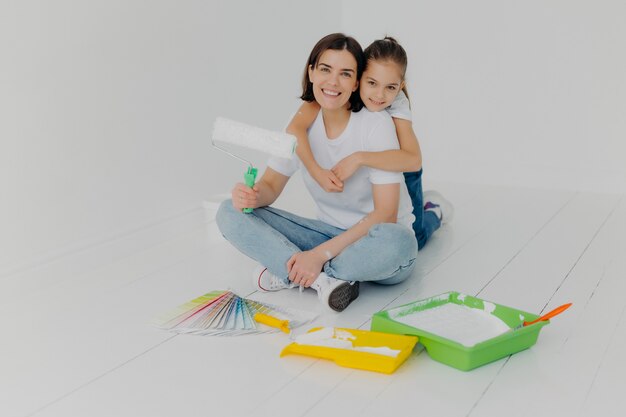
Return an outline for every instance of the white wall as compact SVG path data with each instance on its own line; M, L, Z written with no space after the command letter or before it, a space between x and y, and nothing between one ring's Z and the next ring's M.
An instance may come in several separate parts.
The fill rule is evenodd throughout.
M273 1L69 0L4 0L0 7L0 274L75 250L193 209L208 195L226 191L242 174L243 166L207 147L213 118L220 115L277 130L282 127L297 101L301 73L310 48L324 34L342 29L365 45L389 32L404 44L410 57L409 83L417 129L425 155L426 179L623 192L626 188L626 79L626 26L622 25L625 7L621 1L429 1L326 0L313 2Z
M426 182L430 179L614 192L626 192L626 26L626 5L623 1L545 0L517 1L485 0L463 1L411 1L388 0L382 7L380 1L362 0L343 0L343 29L357 37L364 46L386 34L394 36L406 47L409 58L408 80L416 129L423 149Z
M225 190L241 176L245 167L210 150L208 139L213 120L218 114L270 128L281 128L297 100L301 73L309 50L319 37L338 28L341 13L328 13L335 8L330 0L304 5L285 0L264 1L78 0L3 1L0 6L0 274L70 252L198 207L205 196Z

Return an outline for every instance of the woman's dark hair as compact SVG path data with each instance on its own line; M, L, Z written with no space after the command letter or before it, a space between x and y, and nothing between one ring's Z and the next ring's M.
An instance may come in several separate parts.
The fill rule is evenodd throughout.
M363 51L361 46L354 38L347 36L342 33L334 33L326 36L319 40L312 50L307 61L304 72L302 83L302 94L300 98L305 101L310 102L315 101L312 84L309 77L309 68L315 68L322 53L327 50L346 50L352 54L356 61L357 65L357 80L360 80L365 66L365 60ZM363 106L358 89L349 97L350 107L347 109L355 112L360 111Z
M383 39L377 40L373 42L364 50L365 60L366 58L366 65L370 60L379 61L390 61L396 64L400 67L402 79L404 82L408 61L406 52L404 49L393 37L387 36ZM405 85L402 90L408 98L408 93Z

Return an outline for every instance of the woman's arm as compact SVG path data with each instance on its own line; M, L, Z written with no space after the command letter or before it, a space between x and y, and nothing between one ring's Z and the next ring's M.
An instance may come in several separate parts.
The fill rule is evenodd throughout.
M297 142L296 153L310 174L326 192L341 192L343 189L343 184L335 175L331 170L323 169L315 160L311 150L307 134L307 130L313 123L319 112L320 108L316 102L304 102L299 109L297 113L292 119L288 126L286 132L296 136Z
M344 181L354 174L360 167L366 166L387 171L400 172L409 172L421 170L422 160L421 150L416 136L413 130L411 121L397 118L393 118L400 147L400 150L389 150L378 152L356 152L340 161L332 170L339 180Z
M267 167L265 172L259 181L251 188L242 183L237 183L231 192L232 203L234 207L239 210L246 208L256 208L271 205L278 197L282 192L289 179L290 178L277 172L269 167Z
M366 216L359 222L344 232L308 251L296 253L288 260L287 267L289 274L289 279L296 284L308 287L315 281L322 269L325 262L337 256L347 247L367 234L371 227L380 223L395 223L397 219L400 191L400 183L373 185L374 210Z

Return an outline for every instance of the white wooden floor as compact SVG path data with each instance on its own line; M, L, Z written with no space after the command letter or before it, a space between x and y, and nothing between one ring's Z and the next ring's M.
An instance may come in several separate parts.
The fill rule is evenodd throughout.
M149 326L151 317L211 290L230 288L242 295L251 295L253 288L249 278L254 264L230 247L200 211L32 269L0 278L0 416L82 417L101 416L376 416L413 415L438 416L623 416L626 405L626 229L626 198L616 195L448 184L436 186L456 204L456 218L437 232L422 253L413 279L394 287L363 285L360 298L341 314L322 311L314 293L292 291L254 296L272 303L321 312L315 324L369 329L370 316L377 311L454 289L498 303L540 314L570 300L575 305L543 329L535 347L469 372L462 372L433 361L419 345L404 365L392 376L343 368L326 361L297 356L279 357L280 350L289 342L285 334L269 334L221 338L170 334ZM294 198L282 202L282 206L310 214L305 200Z

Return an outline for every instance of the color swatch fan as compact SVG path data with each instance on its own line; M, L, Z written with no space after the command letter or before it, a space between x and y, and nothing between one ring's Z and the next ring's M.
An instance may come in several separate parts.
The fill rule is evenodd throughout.
M157 327L174 332L200 335L229 336L258 333L277 332L277 329L257 323L253 318L256 313L261 313L275 317L281 320L289 320L290 326L294 328L312 321L318 316L311 312L286 308L259 302L254 300L243 298L232 292L223 290L211 292L190 301L155 319L154 323Z

